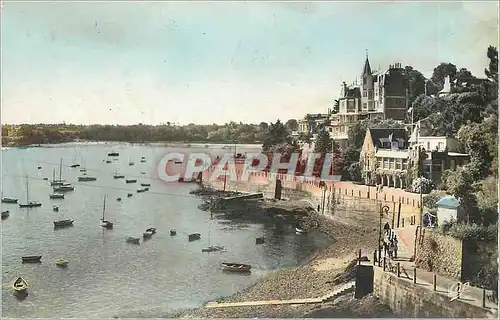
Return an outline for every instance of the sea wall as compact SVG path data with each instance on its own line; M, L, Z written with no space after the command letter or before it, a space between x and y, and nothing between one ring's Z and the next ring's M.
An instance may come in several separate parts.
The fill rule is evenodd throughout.
M490 318L494 316L489 310L460 300L451 300L447 295L422 286L419 284L414 284L412 280L400 278L393 274L384 271L380 268L374 266L374 293L382 302L386 304L400 317L443 317L454 318Z
M282 198L299 199L308 200L315 209L319 207L321 212L327 214L333 214L339 203L343 203L349 209L362 207L367 212L379 214L381 205L386 205L389 209L383 220L393 222L395 228L419 224L420 210L419 195L406 192L400 189L386 188L380 191L375 187L357 184L347 181L326 182L325 187L321 187L319 178L308 178L283 174L276 174L264 172L250 172L247 179L241 179L244 170L238 169L232 172L234 179L212 176L216 169L212 167L204 172L202 176L203 183L207 186L219 189L224 189L224 182L226 190L244 192L262 192L267 197L274 197L275 187L277 179L281 180L282 188Z
M421 234L417 243L417 256L415 261L418 268L444 275L450 278L460 281L462 280L463 268L463 264L467 262L463 258L463 246L462 241L449 236L443 235L437 231L430 229L424 228L420 234Z

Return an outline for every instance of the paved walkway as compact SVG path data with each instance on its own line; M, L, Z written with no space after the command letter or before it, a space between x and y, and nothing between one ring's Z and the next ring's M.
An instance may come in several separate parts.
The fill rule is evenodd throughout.
M387 256L387 266L386 270L390 270L391 266L393 273L397 272L397 263L399 262L401 271L400 276L409 280L413 281L414 275L415 263L409 261L411 256L413 255L413 250L408 250L405 244L405 241L398 241L398 258L390 260ZM458 281L437 274L436 279L436 291L441 294L447 295L450 299L456 299L457 295L457 287ZM483 303L483 289L465 284L460 295L460 300L477 306L482 307ZM416 268L416 284L426 287L430 290L433 290L434 277L435 273L418 268ZM486 296L486 308L493 310L498 310L498 304L490 300ZM404 238L403 233L401 238L399 235L404 230L394 230L399 240ZM486 295L491 295L492 291L486 289Z

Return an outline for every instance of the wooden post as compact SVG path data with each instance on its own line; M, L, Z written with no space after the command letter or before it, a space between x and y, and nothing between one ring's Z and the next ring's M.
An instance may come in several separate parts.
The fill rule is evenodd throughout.
M486 308L486 291L487 290L483 289L482 300L482 307L485 308Z
M437 289L437 276L438 275L434 274L433 279L433 291L436 291Z
M359 249L358 254L358 265L361 265L361 249Z
M417 275L417 270L415 267L413 270L413 283L415 284L417 283L416 279Z
M384 257L383 260L383 271L386 271L386 257ZM379 264L380 267L380 262ZM378 260L380 261L380 259Z
M373 265L375 266L377 259L377 250L374 250L373 259Z
M397 262L397 275L399 279L400 276L400 262Z

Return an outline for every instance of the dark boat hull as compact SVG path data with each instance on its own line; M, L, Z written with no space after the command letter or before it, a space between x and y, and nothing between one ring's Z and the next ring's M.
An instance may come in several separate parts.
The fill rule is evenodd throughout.
M188 240L191 241L199 240L201 237L201 235L199 234L192 234L188 236Z
M233 272L247 272L245 273L251 272L251 270L252 266L250 265L234 263L222 263L223 270Z
M40 263L41 261L42 256L24 256L26 257L22 257L22 262L25 263Z
M39 207L43 204L39 203L33 203L29 204L19 204L19 207L22 208L30 208Z
M18 203L18 199L2 199L1 202L4 203L9 203L13 204Z
M73 226L73 224L74 220L67 220L63 221L54 221L54 226L55 228L59 228Z

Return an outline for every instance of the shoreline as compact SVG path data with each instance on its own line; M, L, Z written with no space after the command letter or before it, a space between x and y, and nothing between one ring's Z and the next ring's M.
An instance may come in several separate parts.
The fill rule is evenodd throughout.
M358 257L357 251L361 248L363 256L368 256L377 243L377 229L372 226L350 225L333 217L327 217L321 216L316 213L311 213L305 217L304 224L308 229L323 232L332 240L332 244L311 254L309 258L298 266L293 268L285 268L272 271L250 286L228 297L219 298L214 301L221 302L235 302L265 300L278 300L308 298L316 298L327 294L353 278L353 263ZM318 304L290 305L275 305L221 308L213 308L209 309L202 307L176 312L171 317L178 318L224 318L287 317L303 317L310 313L327 308L338 308L337 312L353 316L370 317L374 312L382 317L391 316L392 312L375 298L370 296L355 301L349 293L335 299L335 301ZM366 308L367 304L372 307Z
M118 144L141 145L163 145L167 144L175 146L182 145L198 145L202 146L207 145L220 145L224 146L226 145L233 146L236 144L232 142L222 142L193 141L137 141L133 142L129 141L117 141L85 140L74 140L72 141L50 142L46 143L24 144L15 143L11 144L10 143L2 144L2 148L42 148L52 146L68 145L72 144L81 145L95 145ZM239 142L235 145L254 146L262 146L261 142Z

